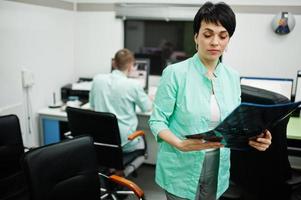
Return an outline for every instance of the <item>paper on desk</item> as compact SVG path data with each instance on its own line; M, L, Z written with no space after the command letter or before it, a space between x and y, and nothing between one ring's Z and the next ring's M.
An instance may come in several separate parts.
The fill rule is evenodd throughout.
M90 91L92 86L92 81L86 81L78 83L73 83L72 85L72 89L75 90L85 90Z

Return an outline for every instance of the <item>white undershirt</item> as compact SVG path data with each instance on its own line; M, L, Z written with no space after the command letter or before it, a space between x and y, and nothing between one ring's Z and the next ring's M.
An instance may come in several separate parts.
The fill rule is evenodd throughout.
M210 130L215 128L218 124L220 120L220 110L214 94L211 94L210 103L211 122L210 121L209 128Z
M216 98L214 94L214 87L213 82L211 79L212 87L212 93L210 99L210 120L211 120L208 126L209 130L211 130L215 128L218 125L220 121L220 111ZM204 151L211 151L216 149L214 148L209 148L211 149L207 149Z

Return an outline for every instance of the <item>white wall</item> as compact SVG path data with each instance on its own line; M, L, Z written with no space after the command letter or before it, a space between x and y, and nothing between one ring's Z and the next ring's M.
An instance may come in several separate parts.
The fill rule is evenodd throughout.
M143 3L147 3L152 4L150 3L157 4L187 4L195 4L197 5L205 2L208 0L184 0L186 1L180 0L151 0L153 1L145 0L63 0L65 1L81 3L88 3L86 2L93 3L137 3L141 4ZM225 2L231 5L300 5L300 0L263 0L265 1L259 0L226 0L222 1ZM220 2L220 0L212 0L212 2Z
M120 19L116 19L115 12L111 11L107 11L105 12L77 12L75 20L75 69L76 77L92 77L98 73L109 73L111 69L111 58L113 58L115 52L124 46L124 34L123 21Z
M28 144L37 144L38 138L37 111L50 103L54 91L59 95L60 87L67 83L73 82L79 77L91 77L98 73L108 73L111 68L111 59L116 51L124 46L124 31L122 19L116 19L114 11L91 12L76 12L59 9L0 0L0 104L0 114L16 113L21 119L23 133L28 133L27 120L25 120L26 106L26 100L25 91L22 87L21 80L21 69L28 69L34 73L35 79L35 84L29 91L33 117L33 133L25 138ZM294 31L285 36L278 36L272 32L270 24L274 15L268 14L255 14L237 13L237 29L232 39L228 50L224 57L224 61L238 70L243 76L262 76L295 78L297 69L301 69L300 59L301 45L301 16L296 14L296 25Z
M289 78L296 78L297 70L301 68L301 61L300 57L301 47L301 15L295 15L296 23L294 30L287 35L280 36L274 33L271 28L271 22L274 16L270 14L237 14L237 28L230 42L229 47L224 56L224 62L230 65L239 71L242 76L280 77Z
M281 36L274 33L271 27L271 22L276 14L281 11L281 7L274 7L274 5L283 5L283 11L290 9L289 5L295 5L300 6L300 2L294 1L263 1L267 4L266 6L250 7L246 6L242 8L235 7L240 11L236 13L237 21L236 30L227 50L224 56L224 62L228 64L239 71L242 76L278 77L281 78L296 78L297 70L301 69L300 55L301 49L301 17L300 12L294 14L296 24L294 29L290 34ZM130 18L137 18L148 19L156 16L156 20L169 18L171 20L188 20L192 21L196 11L193 10L197 7L168 7L163 5L159 8L166 9L166 13L161 13L161 15L154 14L157 7L149 6L119 6L116 14L121 17L126 16ZM151 85L156 85L157 80L150 77ZM254 2L254 5L260 5L260 2ZM271 15L271 9L276 11ZM252 11L251 13L244 11L245 10ZM242 1L240 5L245 5ZM250 2L245 4L248 5L252 3ZM250 10L246 8L254 8ZM165 15L169 17L164 17Z
M26 4L6 1L0 1L0 98L0 114L15 113L21 118L23 136L27 145L34 145L38 144L38 127L37 112L40 108L45 107L51 102L53 92L59 93L60 87L64 84L74 81L74 12L60 9L50 8ZM21 69L27 69L33 72L35 79L35 84L29 91L33 121L32 122L32 133L28 134L27 123L25 119L26 114L26 102L25 91L22 87L21 80Z

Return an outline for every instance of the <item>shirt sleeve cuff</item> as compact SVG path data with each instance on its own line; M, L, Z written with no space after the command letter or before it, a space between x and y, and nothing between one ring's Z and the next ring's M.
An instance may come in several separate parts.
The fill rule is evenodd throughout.
M149 125L152 132L155 137L156 141L160 143L160 142L164 141L159 137L159 133L164 130L168 130L169 129L167 125L163 123L161 123L149 122Z

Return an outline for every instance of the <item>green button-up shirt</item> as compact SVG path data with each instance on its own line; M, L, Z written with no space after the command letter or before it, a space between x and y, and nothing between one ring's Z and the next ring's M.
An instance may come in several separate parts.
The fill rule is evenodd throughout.
M167 67L164 71L158 88L153 106L153 111L149 123L151 129L159 144L159 149L156 168L156 181L162 188L175 195L184 198L195 199L196 192L202 168L202 164L204 159L205 151L182 152L159 138L158 133L163 130L168 129L172 131L178 138L185 139L185 135L193 134L208 131L210 122L210 97L213 85L216 99L220 109L221 121L237 106L240 104L240 97L241 93L239 76L237 72L221 63L218 64L214 73L216 77L213 84L211 82L207 77L207 69L200 60L196 53L193 57L181 62ZM227 148L220 148L220 157L218 177L217 198L227 189L229 179L230 157L230 150Z
M135 110L136 104L143 111L145 112L151 109L151 102L146 94L143 89L141 85L135 80L127 78L125 74L119 70L115 70L110 74L100 74L95 76L93 80L92 86L89 99L90 105L95 111L108 112L113 113L117 116L118 122L121 138L122 145L128 142L127 136L137 130L138 121ZM125 152L134 150L136 145L138 141L134 139L134 141L124 146L123 149Z

